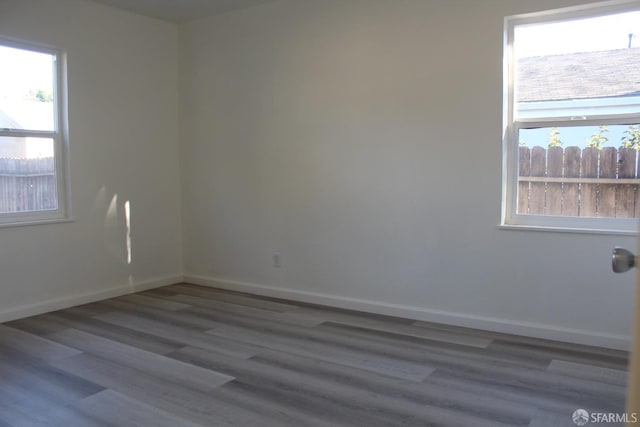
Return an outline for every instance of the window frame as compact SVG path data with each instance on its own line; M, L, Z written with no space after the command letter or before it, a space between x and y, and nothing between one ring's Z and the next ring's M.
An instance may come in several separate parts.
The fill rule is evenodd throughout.
M52 55L54 61L53 76L54 130L50 131L0 128L0 137L34 137L49 138L53 140L53 147L56 183L57 210L0 213L0 228L5 227L64 222L72 221L71 213L70 194L69 159L67 78L66 53L61 49L46 45L0 36L0 46Z
M638 227L638 218L603 218L518 214L517 209L519 130L524 128L540 127L591 126L640 123L640 109L635 113L568 116L532 116L515 119L515 67L514 30L516 26L532 24L567 21L624 12L640 11L640 3L636 0L615 0L610 1L505 17L504 22L503 100L503 143L501 227L508 228L555 231L635 235Z

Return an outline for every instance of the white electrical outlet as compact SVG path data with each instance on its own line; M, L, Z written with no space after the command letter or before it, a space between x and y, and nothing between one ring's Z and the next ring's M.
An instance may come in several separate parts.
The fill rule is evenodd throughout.
M273 267L278 268L282 267L281 266L281 254L278 252L274 252L272 256L273 266Z

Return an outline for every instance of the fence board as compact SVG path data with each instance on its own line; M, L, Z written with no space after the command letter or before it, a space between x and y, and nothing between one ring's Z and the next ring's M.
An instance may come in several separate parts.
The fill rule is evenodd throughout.
M530 185L529 212L531 214L543 215L545 210L545 197L546 183L531 182ZM546 150L541 147L533 147L531 151L531 170L530 175L533 177L541 177L546 176Z
M0 212L4 213L34 211L53 210L57 208L55 165L53 158L20 159L6 158L0 158Z
M599 184L598 195L598 210L597 215L600 217L614 217L616 213L616 202L615 198L616 192L616 186L611 184ZM599 178L616 178L617 170L617 150L613 147L606 147L601 150L600 155Z
M636 200L637 189L637 185L627 185L617 185L615 198L616 202L616 217L633 217ZM636 161L637 153L635 149L621 147L618 151L618 178L635 178L636 174Z
M635 149L620 147L619 149L608 147L601 150L591 147L581 150L577 147L552 147L548 149L537 146L532 148L519 147L518 213L523 214L605 217L640 217L640 155Z
M595 217L597 213L597 192L598 188L597 184L582 184L581 189L581 195L580 216ZM586 178L598 178L598 165L599 149L592 147L586 147L582 152L582 158L581 177Z
M562 215L562 198L563 184L559 183L547 183L546 192L546 204L545 213L548 215ZM547 177L562 177L563 173L563 151L562 147L550 147L547 151Z
M518 192L517 197L518 201L517 210L518 214L529 214L529 182L520 182L518 185ZM519 177L529 177L530 175L531 150L527 147L521 146L519 149L519 155L518 159L519 165Z
M565 183L563 186L563 203L562 214L566 216L579 216L579 184ZM567 178L580 178L580 165L581 151L579 147L569 147L565 149L563 162L564 166L564 176Z

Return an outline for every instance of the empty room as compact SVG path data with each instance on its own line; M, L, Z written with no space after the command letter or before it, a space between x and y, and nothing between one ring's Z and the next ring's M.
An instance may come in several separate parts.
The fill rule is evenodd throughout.
M640 1L629 0L0 0L0 427L413 426L514 426L547 427L640 425L640 322L635 264L640 203Z

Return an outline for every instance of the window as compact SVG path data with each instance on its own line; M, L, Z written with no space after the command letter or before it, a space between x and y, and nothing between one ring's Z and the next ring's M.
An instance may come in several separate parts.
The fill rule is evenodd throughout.
M4 39L0 39L0 225L18 224L57 221L67 218L69 214L67 198L66 153L66 106L63 56L59 50Z
M640 6L637 1L616 1L510 17L505 19L505 70L503 188L502 225L556 229L635 232L640 211Z

